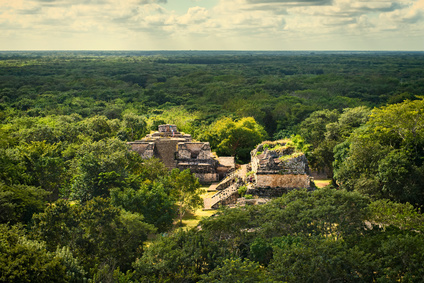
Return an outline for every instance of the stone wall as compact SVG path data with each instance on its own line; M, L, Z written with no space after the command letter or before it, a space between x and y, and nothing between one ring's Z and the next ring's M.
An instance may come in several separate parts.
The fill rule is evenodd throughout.
M311 185L311 176L304 174L286 174L282 175L278 174L256 174L256 187L264 187L277 188L275 187L284 188L309 188Z
M220 202L220 205L228 205L237 203L237 198L238 200L239 196L238 192L231 194L230 196ZM212 207L216 208L215 209L219 208L219 205L216 205Z
M225 176L225 170L229 171L234 165L230 164L231 159L225 159L227 165L221 166L216 158L213 157L209 142L192 142L191 136L178 132L176 125L167 124L165 125L160 125L157 132L151 133L141 140L128 143L132 150L136 151L144 159L148 159L154 157L160 159L169 170L176 168L183 170L188 169L198 177L201 183L210 183L219 181L221 176Z
M204 160L211 159L211 150L210 146L208 142L202 143L204 142L186 142L182 143L182 142L178 144L176 159L193 159Z
M175 157L177 146L182 140L180 139L169 139L165 138L163 139L159 139L155 141L155 157L161 159L161 160L168 169L171 169L176 168L177 163Z
M216 173L194 173L197 178L198 178L200 183L207 184L208 184L219 181L219 175Z
M293 145L291 145L289 140L283 140L281 141L263 143L251 152L251 168L255 173L254 177L257 188L280 188L284 189L299 188L311 188L311 179L309 169L308 162L304 154L296 151Z
M201 163L191 162L193 163L187 162L177 162L177 166L180 170L191 169L189 170L193 173L216 173L216 169L213 163Z
M304 154L300 154L296 156L280 156L271 151L266 150L263 153L257 156L253 156L251 159L251 164L252 170L259 173L268 174L309 174L308 162Z
M154 155L155 144L152 142L129 142L128 144L130 145L132 150L136 152L144 159L149 159L153 157Z

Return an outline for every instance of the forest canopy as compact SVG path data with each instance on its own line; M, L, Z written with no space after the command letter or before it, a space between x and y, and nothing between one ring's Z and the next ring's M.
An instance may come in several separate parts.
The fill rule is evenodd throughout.
M52 281L75 282L319 282L419 282L424 280L422 264L424 257L423 217L421 211L424 204L424 52L99 52L82 52L0 52L0 282L41 282ZM169 170L157 159L143 160L137 153L129 151L128 141L138 140L165 123L176 124L179 130L192 135L194 139L209 142L216 154L234 156L239 163L249 163L251 150L262 141L291 137L302 145L312 170L333 180L328 187L313 191L295 190L260 206L248 206L230 209L224 207L192 229L180 228L182 217L202 206L200 183L189 171Z

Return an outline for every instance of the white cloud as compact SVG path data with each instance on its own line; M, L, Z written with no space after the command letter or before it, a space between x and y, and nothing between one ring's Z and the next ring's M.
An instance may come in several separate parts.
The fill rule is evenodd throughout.
M209 15L208 11L204 8L196 6L197 7L190 7L185 15L179 17L177 22L180 24L186 25L195 24L199 24L206 21L209 17Z
M281 49L281 46L295 46L299 49L307 49L314 45L307 42L320 42L319 46L329 46L337 40L341 41L349 38L354 42L366 42L371 38L383 38L387 41L411 37L411 46L419 46L420 37L424 38L424 0L274 0L215 0L217 4L212 8L202 7L203 0L181 1L188 5L183 13L168 9L167 0L0 0L0 49L7 49L8 38L21 38L20 43L27 38L49 40L53 45L61 39L80 38L84 33L91 45L97 40L102 43L114 37L131 42L150 42L160 44L156 49L172 49L187 45L189 49L196 49L197 45L212 49L223 47L234 49ZM137 49L136 43L129 49Z

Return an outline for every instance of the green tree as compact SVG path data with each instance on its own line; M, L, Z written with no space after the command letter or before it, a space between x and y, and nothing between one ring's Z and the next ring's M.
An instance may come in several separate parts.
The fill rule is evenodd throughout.
M330 238L301 238L300 241L295 241L291 243L283 240L275 247L274 256L269 266L270 277L278 282L282 281L289 282L373 282L373 268L370 255L356 248L350 248L341 241L335 241Z
M116 135L119 130L120 125L118 120L111 120L103 116L95 116L82 120L79 124L80 131L91 138L95 141L99 141L106 138L110 138Z
M200 225L210 241L216 243L218 246L216 252L225 258L230 257L239 257L246 253L246 252L249 247L249 242L250 238L256 236L256 233L251 233L248 231L255 231L258 227L252 216L252 212L250 206L248 210L240 209L230 209L226 207L222 207L217 213L215 217L204 219L200 222Z
M168 180L164 183L169 185L171 189L171 194L175 199L176 203L178 206L178 215L180 226L182 223L182 219L185 214L188 210L194 210L203 206L203 200L200 195L204 192L200 188L200 184L198 180L195 175L191 173L189 169L181 171L176 168L171 171Z
M374 201L369 205L370 215L369 220L380 225L384 227L392 226L407 230L424 232L424 216L419 209L408 203L399 203L387 200L388 199L382 199Z
M87 142L78 147L77 155L74 161L77 172L71 184L71 197L83 201L87 201L97 196L108 197L110 189L118 187L126 187L126 179L135 171L139 169L139 161L141 165L140 157L135 153L130 151L126 143L115 138L113 139L107 139L96 142Z
M158 237L133 264L135 271L135 277L142 282L196 282L200 279L200 275L209 272L215 268L220 256L219 251L219 246L216 242L212 241L203 233L195 228L187 231L179 229L174 234Z
M264 239L284 235L302 235L330 236L339 239L357 235L361 233L365 227L364 222L368 216L368 212L367 207L369 203L369 198L356 192L348 192L344 190L320 189L310 193L305 190L299 190L293 191L279 198L272 201L267 205L258 209L258 213L259 217L251 222L260 227L258 232Z
M8 186L0 182L0 223L9 223L14 224L18 222L29 223L34 213L42 212L46 206L45 198L47 197L49 193L41 189L24 185L14 185Z
M142 184L140 188L136 189L129 188L125 188L122 190L117 188L111 190L111 202L114 206L118 206L128 211L138 213L144 216L144 221L154 225L161 232L169 230L172 227L173 221L177 213L175 205L175 201L164 188L162 184L157 182L146 184Z
M223 260L222 264L207 274L201 276L202 280L198 281L203 283L210 282L247 282L272 282L268 277L267 273L264 270L258 263L250 261L249 259L233 258Z
M385 198L402 202L408 202L419 206L424 204L424 192L423 188L424 172L423 160L424 152L424 120L423 116L424 100L420 99L391 105L374 110L365 127L354 132L345 145L337 148L335 153L338 157L335 163L336 168L335 177L341 187L351 190L357 190L377 198Z
M393 235L382 243L379 249L379 256L377 261L379 266L378 281L385 282L383 281L400 282L419 282L424 280L424 269L421 263L424 259L424 236L414 233L412 234L403 234Z
M323 171L327 173L328 177L333 177L334 148L338 144L344 141L354 130L362 125L367 121L371 111L367 107L345 108L341 114L336 110L322 110L314 112L300 124L300 133L308 143L312 144L312 148L308 156L308 160L312 168L319 171Z
M243 118L238 121L234 121L230 118L222 118L211 125L209 132L205 137L211 144L212 148L216 149L218 155L226 155L235 156L238 161L247 162L250 160L250 151L258 144L267 138L267 134L262 126L256 123L253 117L246 117L248 118Z
M122 129L120 133L122 135L122 139L131 141L139 139L144 136L147 132L147 125L143 117L142 117L130 112L123 115L122 120Z
M41 142L32 142L29 144L24 144L15 148L18 152L21 163L25 169L24 175L25 183L32 186L39 187L50 193L49 200L52 201L57 200L59 196L59 189L64 183L66 179L65 174L66 168L60 153L60 144L49 144L44 141Z
M28 239L22 227L18 226L10 226L0 223L0 282L68 282L68 277L66 273L66 268L62 259L53 252L47 252L43 243Z
M143 242L146 240L149 233L154 232L154 228L150 225L144 222L141 215L134 213L126 212L112 206L109 201L101 198L95 198L82 205L77 204L72 205L64 201L60 201L46 209L45 212L33 216L34 223L32 230L34 237L46 242L48 250L55 251L57 247L69 246L73 253L80 260L85 271L89 271L99 265L112 263L119 267L124 271L128 270L138 254L142 252Z
M137 172L141 179L144 180L148 180L152 182L159 179L164 176L168 175L169 171L166 167L161 161L160 159L156 158L150 158L152 159L143 160L141 167L140 165L140 170Z
M331 110L326 109L324 110L320 110L314 112L300 124L300 129L299 134L303 137L316 149L323 141L325 137L327 124L334 123L338 120L340 115L337 110Z

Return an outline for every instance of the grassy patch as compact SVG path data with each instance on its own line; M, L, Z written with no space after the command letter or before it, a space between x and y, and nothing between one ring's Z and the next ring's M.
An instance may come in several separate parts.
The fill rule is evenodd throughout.
M315 185L319 188L322 188L330 184L331 182L331 180L329 179L327 180L314 180Z
M193 212L191 211L186 212L186 213L183 218L182 228L183 227L189 229L193 227L196 227L202 218L211 216L216 212L213 210L209 210L205 211L201 208ZM201 196L203 199L208 198L209 198L217 192L215 191L209 192L205 191ZM203 188L201 189L205 189L207 188Z
M209 217L216 213L216 211L212 210L203 211L202 209L199 209L194 212L188 212L184 215L183 219L183 223L182 227L189 229L196 227L202 218L207 217Z

